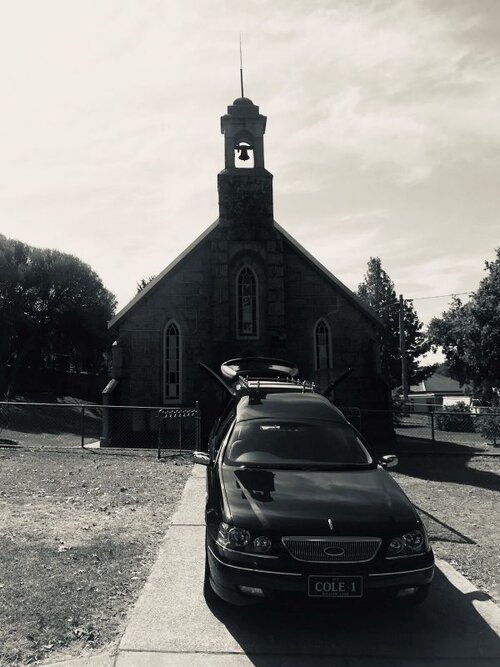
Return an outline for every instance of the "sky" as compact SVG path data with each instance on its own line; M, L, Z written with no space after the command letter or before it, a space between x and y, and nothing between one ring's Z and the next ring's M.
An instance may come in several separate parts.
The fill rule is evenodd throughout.
M500 2L494 0L173 0L0 0L0 233L39 247L50 247L76 255L91 266L123 306L134 296L139 279L158 273L218 217L216 175L223 167L223 143L219 118L239 94L239 32L243 40L245 92L268 118L265 140L266 167L274 174L275 219L353 291L363 278L369 257L378 256L400 294L412 299L424 323L445 310L450 298L425 298L475 290L500 241L500 57Z

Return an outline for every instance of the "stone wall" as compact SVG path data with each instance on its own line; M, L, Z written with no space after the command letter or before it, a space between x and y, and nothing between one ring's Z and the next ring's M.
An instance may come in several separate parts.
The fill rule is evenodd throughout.
M303 377L314 378L324 387L348 367L353 367L353 376L368 376L378 373L374 353L376 342L376 325L350 300L311 262L289 243L285 242L285 273L284 290L285 294L286 346L288 354L297 364ZM314 351L314 329L320 317L330 325L332 354L332 368L327 372L318 373L315 368Z
M388 394L377 374L376 325L321 271L272 225L246 226L241 219L230 225L220 224L162 280L140 300L123 320L119 332L119 340L123 350L123 365L119 397L124 404L163 405L163 333L168 320L173 319L180 325L182 337L182 405L192 405L199 399L204 415L214 414L214 384L199 370L198 362L202 361L216 371L226 359L243 356L271 356L289 359L298 365L301 378L315 381L322 390L348 367L353 367L352 376L340 387L336 397L343 405L384 407ZM255 339L238 339L236 328L236 275L244 264L250 264L259 279L259 336ZM319 372L315 370L314 349L314 329L319 318L324 318L331 327L333 368ZM218 404L224 399L220 394Z
M137 304L120 326L119 339L124 351L121 394L124 403L143 405L163 405L163 341L165 325L172 319L180 325L182 340L182 393L181 404L189 404L193 402L194 388L193 367L198 360L210 355L212 338L212 317L210 303L212 293L208 242L203 242L178 266Z
M252 238L238 233L238 226L228 227L220 226L158 285L135 306L120 328L119 338L124 349L122 398L128 402L138 404L162 404L163 331L168 321L173 318L179 323L182 333L183 367L182 404L192 403L196 396L195 385L199 380L196 368L199 360L217 369L222 361L237 356L256 355L284 357L296 362L304 379L315 378L326 385L345 368L353 367L355 376L369 376L377 373L374 358L375 326L356 306L352 304L326 276L273 228L262 229ZM255 271L259 281L259 339L238 340L236 334L236 276L239 269L248 262ZM314 327L320 317L330 324L332 343L332 370L318 374L314 366Z

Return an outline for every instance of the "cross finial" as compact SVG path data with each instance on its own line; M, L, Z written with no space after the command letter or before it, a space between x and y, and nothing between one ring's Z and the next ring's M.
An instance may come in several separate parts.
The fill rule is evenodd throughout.
M240 35L239 43L240 55L240 77L241 93L241 97L244 97L243 73L242 49L242 43L241 32Z

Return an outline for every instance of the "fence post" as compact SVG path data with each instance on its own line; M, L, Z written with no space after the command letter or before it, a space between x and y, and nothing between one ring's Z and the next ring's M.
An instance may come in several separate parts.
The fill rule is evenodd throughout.
M158 446L157 459L160 460L161 456L161 443L162 429L164 418L164 412L163 410L159 410L159 415L158 436Z
M432 407L430 411L431 421L431 438L432 442L435 442L435 432L434 413L434 408Z
M179 450L179 454L182 454L182 414L179 410L178 417L178 434Z
M195 421L195 450L198 451L200 450L200 434L201 430L200 425L201 427L200 421L201 419L199 409L199 403L197 400L195 403L196 414Z
M82 405L81 414L81 448L85 448L85 405Z

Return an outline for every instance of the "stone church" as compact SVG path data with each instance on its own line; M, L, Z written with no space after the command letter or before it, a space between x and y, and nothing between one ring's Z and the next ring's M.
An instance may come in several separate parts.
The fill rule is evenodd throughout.
M293 238L273 217L273 177L264 165L264 136L267 119L249 98L239 97L221 118L225 165L218 175L219 218L116 315L108 325L117 338L113 346L112 380L106 388L106 402L113 405L190 406L199 400L203 418L211 419L213 410L206 399L216 391L213 383L198 367L199 360L216 371L226 359L245 356L264 356L288 359L298 366L301 379L313 381L323 389L348 368L354 370L338 388L335 398L336 404L361 408L387 408L388 388L381 377L377 336L381 323L376 314ZM148 428L138 420L134 430Z

